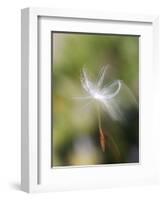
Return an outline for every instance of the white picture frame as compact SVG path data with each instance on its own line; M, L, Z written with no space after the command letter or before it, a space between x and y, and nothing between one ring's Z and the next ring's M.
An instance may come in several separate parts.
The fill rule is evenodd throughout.
M157 126L155 109L157 97L157 89L158 49L158 16L146 16L96 12L97 13L69 10L60 10L40 8L24 8L22 11L21 31L22 35L21 41L22 47L21 51L22 55L21 63L22 69L21 75L22 79L22 90L22 102L21 151L21 186L22 190L27 192L50 191L81 189L105 188L117 186L153 184L158 183L159 178L158 161L158 138L159 131ZM50 122L51 118L51 105L50 101L51 97L51 65L50 32L55 30L59 31L109 33L120 34L141 35L140 56L140 135L140 160L139 164L111 165L97 166L73 167L54 169L51 166L51 126ZM151 113L149 116L149 109Z

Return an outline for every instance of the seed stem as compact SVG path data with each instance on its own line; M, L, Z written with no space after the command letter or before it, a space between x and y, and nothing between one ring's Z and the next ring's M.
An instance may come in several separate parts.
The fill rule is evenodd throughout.
M100 112L99 105L97 105L97 109L98 123L98 127L100 132L102 132L101 120L101 116Z
M103 133L102 128L101 121L101 117L100 112L99 105L96 106L97 110L98 122L99 134L100 138L99 136L101 148L103 152L105 152L106 146L106 135Z

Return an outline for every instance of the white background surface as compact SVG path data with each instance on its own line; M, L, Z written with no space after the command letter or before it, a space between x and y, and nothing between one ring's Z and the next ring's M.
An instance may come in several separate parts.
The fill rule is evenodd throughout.
M0 61L0 137L0 199L4 200L9 199L25 200L32 199L43 199L47 200L54 199L93 199L119 199L124 200L146 199L151 200L156 199L158 200L163 199L163 174L162 170L160 176L161 180L159 186L130 187L124 188L115 188L106 190L66 192L35 194L27 194L20 191L20 114L20 39L20 9L26 7L32 6L41 7L67 8L75 9L102 10L114 12L121 12L147 14L160 14L160 70L159 72L160 78L163 74L163 66L161 70L163 64L161 56L163 49L162 43L163 41L162 37L163 33L163 6L159 0L135 0L137 1L125 0L121 1L115 0L110 1L108 0L99 1L95 0L68 0L13 0L5 0L0 3ZM161 79L157 89L161 92L158 102L160 108L158 111L158 126L160 126L160 139L161 153L160 151L161 169L163 168L163 136L161 135L163 132L161 118L163 119L163 113L162 115L163 105L160 103L163 102L163 98L161 88L163 91L163 77Z

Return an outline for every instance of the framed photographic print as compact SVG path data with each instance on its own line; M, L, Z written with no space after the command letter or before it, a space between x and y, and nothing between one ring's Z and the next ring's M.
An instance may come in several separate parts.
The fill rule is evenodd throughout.
M142 16L126 15L72 11L64 11L40 8L27 8L22 10L22 148L21 153L22 175L22 190L27 192L67 190L78 189L106 188L116 186L153 184L158 182L158 131L156 119L155 105L157 94L158 42L158 16Z

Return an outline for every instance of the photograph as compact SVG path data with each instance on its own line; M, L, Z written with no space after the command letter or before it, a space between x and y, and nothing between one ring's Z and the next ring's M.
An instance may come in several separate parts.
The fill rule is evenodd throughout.
M51 34L51 161L52 167L71 167L97 166L113 164L138 164L140 159L139 130L139 39L140 35L122 35L114 34L74 32L62 32L52 31Z

